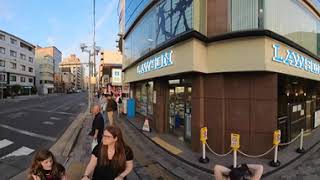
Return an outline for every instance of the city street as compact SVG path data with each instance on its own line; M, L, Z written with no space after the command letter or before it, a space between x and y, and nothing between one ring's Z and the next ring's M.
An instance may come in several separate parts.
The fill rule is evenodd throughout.
M0 179L7 179L17 174L25 169L30 165L33 152L41 147L50 148L57 139L62 135L65 130L80 112L84 111L87 105L85 93L76 93L74 94L57 94L46 96L36 96L25 99L9 99L5 102L0 102L0 169L1 175Z

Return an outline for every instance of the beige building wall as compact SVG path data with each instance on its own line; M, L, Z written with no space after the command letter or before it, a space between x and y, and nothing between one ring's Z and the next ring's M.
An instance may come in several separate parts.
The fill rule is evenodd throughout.
M71 72L73 75L73 81L75 85L75 89L83 89L84 87L84 73L83 66L80 62L80 59L75 56L77 55L73 54L72 54L68 57L63 59L59 66L61 68L70 68Z
M279 51L280 55L284 58L286 57L286 52L288 49L302 55L307 58L319 63L318 61L297 50L277 41L267 37L253 37L249 38L239 38L214 42L206 45L205 43L196 39L191 39L174 45L168 48L125 70L124 79L125 82L133 82L158 77L187 72L200 72L208 74L212 73L235 72L244 72L263 71L276 72L320 81L319 75L281 63L272 60L274 53L273 44L279 44L281 47ZM143 63L159 55L164 52L167 52L172 50L172 57L173 65L169 66L142 74L137 74L137 67Z

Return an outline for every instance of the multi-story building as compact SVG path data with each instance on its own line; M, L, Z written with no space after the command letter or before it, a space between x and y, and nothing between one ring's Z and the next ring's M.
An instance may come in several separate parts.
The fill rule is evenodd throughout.
M46 47L39 47L39 45L36 49L36 56L40 57L51 56L53 60L53 72L54 76L60 73L59 64L61 62L62 58L62 54L60 50L54 46ZM59 87L54 87L54 92L59 92L58 88L62 89ZM54 80L54 84L59 84L59 82L55 82L55 78Z
M217 0L213 1L187 0L166 0L160 1L142 0L127 0L125 7L124 59L123 66L125 82L129 82L136 102L136 111L144 116L148 116L151 120L151 126L160 133L169 133L191 145L193 150L200 150L200 127L208 126L208 144L218 152L226 152L230 146L230 133L237 133L241 135L241 149L246 152L253 153L259 153L264 152L272 146L273 131L279 128L282 132L281 141L286 143L299 134L300 129L311 130L320 125L320 77L320 45L319 38L320 16L319 7L310 0L297 1L285 0Z
M38 93L43 95L46 94L50 94L54 92L54 61L52 56L48 55L42 56L42 55L37 53L37 47L36 49L36 54L35 59L36 63L35 67L36 77L36 85L38 92Z
M107 88L107 84L111 84L114 89L113 90L118 92L121 91L122 85L122 56L120 52L102 51L100 54L101 59L100 63L99 72L99 80L102 88Z
M84 74L83 65L80 63L80 59L75 56L77 55L73 54L72 54L68 57L63 59L59 66L60 66L61 72L65 75L64 73L71 73L73 76L72 80L74 85L72 88L73 90L82 89L83 89L84 84L83 79L83 72Z
M19 90L19 94L30 94L33 86L34 88L35 78L35 69L34 64L35 50L35 46L28 42L18 37L4 31L0 30L0 86L1 90L0 93L8 95L13 93L12 88L10 88L14 85L18 85L22 88Z

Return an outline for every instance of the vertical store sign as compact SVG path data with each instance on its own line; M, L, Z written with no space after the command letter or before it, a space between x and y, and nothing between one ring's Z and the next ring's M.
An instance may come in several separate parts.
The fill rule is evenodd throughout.
M121 71L123 70L119 69L112 69L112 83L121 83L122 82L121 78L121 74L122 72Z

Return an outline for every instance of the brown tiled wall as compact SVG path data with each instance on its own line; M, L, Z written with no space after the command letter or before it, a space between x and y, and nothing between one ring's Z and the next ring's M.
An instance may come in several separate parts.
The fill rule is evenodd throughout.
M228 31L228 1L226 0L208 0L207 3L207 31L208 37L213 36L218 34L223 33Z
M230 133L240 133L241 150L248 153L260 153L265 151L272 146L272 133L277 127L277 77L276 73L252 72L254 73L235 73L215 74L205 75L204 81L205 111L204 110L205 123L208 128L208 143L212 148L221 153L229 150L230 144Z

